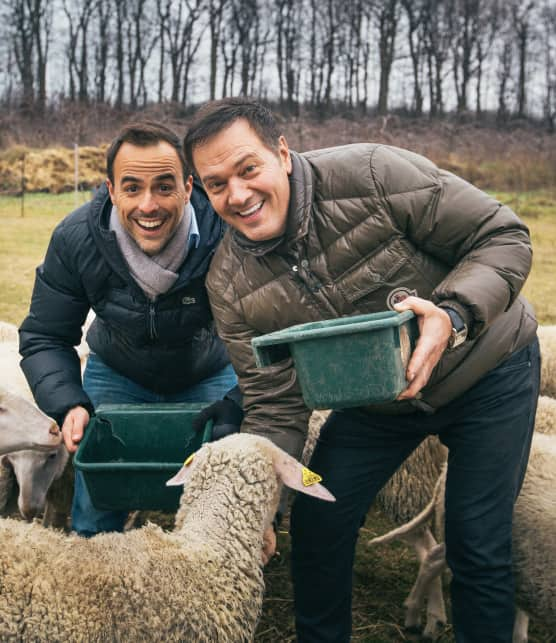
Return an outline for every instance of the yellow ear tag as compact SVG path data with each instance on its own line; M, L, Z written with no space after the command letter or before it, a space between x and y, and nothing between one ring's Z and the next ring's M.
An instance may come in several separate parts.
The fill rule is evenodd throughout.
M184 462L183 466L187 467L188 466L190 465L194 457L194 453L192 454L190 454Z
M322 477L316 473L313 472L306 467L302 467L302 480L303 486L310 486L318 483L322 481Z

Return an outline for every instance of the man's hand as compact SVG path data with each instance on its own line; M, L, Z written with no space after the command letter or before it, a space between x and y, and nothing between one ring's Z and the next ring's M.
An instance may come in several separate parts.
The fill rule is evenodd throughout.
M429 301L411 295L394 306L397 312L412 310L417 317L420 333L419 337L407 368L406 376L409 386L398 396L397 400L413 399L428 382L434 368L439 361L447 346L452 327L452 323L448 314L441 308Z
M263 565L266 565L272 558L276 552L276 546L277 542L276 533L272 525L266 529L263 535L263 548L261 553Z
M88 411L84 407L76 406L69 411L66 415L62 427L62 433L65 445L69 452L72 453L76 452L79 443L83 436L84 430L90 418Z
M215 402L201 411L195 417L192 423L192 427L195 432L202 431L209 420L213 420L212 441L216 440L236 432L239 432L244 413L240 406L231 399L224 398Z

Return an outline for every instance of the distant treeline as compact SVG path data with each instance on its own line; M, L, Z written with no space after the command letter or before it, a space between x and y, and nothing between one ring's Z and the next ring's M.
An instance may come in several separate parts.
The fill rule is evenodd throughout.
M201 101L228 95L251 95L277 102L283 110L295 114L300 106L326 114L341 106L364 113L371 109L382 116L401 108L415 115L441 115L447 111L482 113L486 108L501 120L534 116L553 128L556 117L556 0L0 0L1 21L0 26L0 102L6 107L38 112L59 102L141 108L148 104L169 102L185 107Z

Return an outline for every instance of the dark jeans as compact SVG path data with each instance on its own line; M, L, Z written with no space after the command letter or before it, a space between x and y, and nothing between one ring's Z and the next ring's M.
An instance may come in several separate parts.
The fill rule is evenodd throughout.
M336 503L323 502L299 493L293 505L291 523L292 547L292 567L298 640L303 643L347 642L351 634L352 571L358 530L376 494L405 459L428 434L437 434L449 450L446 502L446 536L447 560L453 575L451 586L453 626L458 643L511 643L514 617L514 587L512 571L511 533L513 506L524 477L533 429L539 385L540 358L537 340L531 345L515 353L457 399L430 416L421 412L401 416L369 415L355 409L332 413L322 430L310 464L311 469L323 476L323 483L336 497Z

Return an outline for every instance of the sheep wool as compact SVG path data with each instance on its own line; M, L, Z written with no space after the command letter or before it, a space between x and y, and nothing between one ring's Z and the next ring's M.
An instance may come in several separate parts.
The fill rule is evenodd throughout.
M540 394L556 398L556 325L538 326L537 333L539 340L541 356L541 371Z
M0 573L0 640L160 642L182 641L236 643L252 640L261 611L264 585L261 556L264 529L269 526L277 506L280 486L278 477L290 484L281 470L293 461L301 473L301 465L264 438L237 434L205 446L196 453L187 473L188 477L177 514L174 532L167 533L152 524L124 534L101 534L88 540L8 519L0 521L1 556ZM317 483L308 493L319 495L318 488L333 498Z

